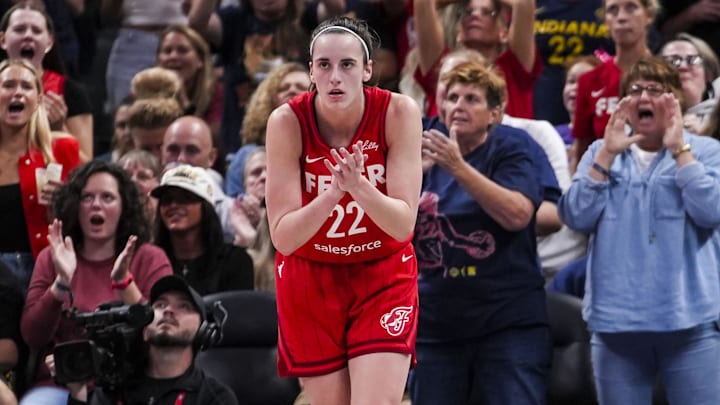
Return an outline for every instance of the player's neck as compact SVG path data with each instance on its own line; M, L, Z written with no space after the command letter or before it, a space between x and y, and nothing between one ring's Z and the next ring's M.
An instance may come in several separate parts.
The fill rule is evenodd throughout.
M335 110L331 112L317 114L318 129L321 136L329 146L336 148L341 147L347 147L354 137L363 118L364 112L364 105L360 108L349 108L342 110Z

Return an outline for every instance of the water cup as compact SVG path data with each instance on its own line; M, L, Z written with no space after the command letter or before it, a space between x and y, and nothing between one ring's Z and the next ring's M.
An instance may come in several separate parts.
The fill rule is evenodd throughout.
M62 165L55 163L51 163L45 168L36 168L35 173L36 177L37 191L38 203L42 205L46 205L50 202L47 199L43 198L42 191L48 181L60 182L62 174Z

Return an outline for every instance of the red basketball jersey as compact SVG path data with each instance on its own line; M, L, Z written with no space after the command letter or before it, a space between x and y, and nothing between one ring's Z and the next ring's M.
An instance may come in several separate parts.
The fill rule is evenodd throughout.
M603 138L606 125L608 124L610 117L619 101L620 84L622 72L615 64L612 58L592 70L580 76L578 80L574 124L572 130L572 136L579 139L583 138L593 140Z
M317 233L305 244L292 253L310 260L333 263L352 263L369 261L388 256L398 251L409 243L411 239L400 241L395 240L383 231L366 215L364 210L347 192ZM323 163L325 157L334 162L330 153L331 149L319 134L313 104L316 92L307 92L288 102L298 118L301 129L303 149L300 163L302 170L301 178L303 206L309 204L317 195L331 187L332 176ZM363 117L351 144L362 141L363 151L366 156L364 176L385 195L387 193L385 176L387 149L385 138L385 119L392 93L388 91L372 87L364 87L365 109Z

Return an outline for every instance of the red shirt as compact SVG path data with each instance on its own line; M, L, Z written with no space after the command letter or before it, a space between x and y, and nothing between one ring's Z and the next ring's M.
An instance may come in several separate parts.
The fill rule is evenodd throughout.
M531 72L526 71L514 53L508 49L500 54L495 61L494 65L505 79L507 91L507 98L506 113L514 117L534 119L533 106L533 91L536 81L542 70L542 62L537 49L535 55L535 61ZM426 107L424 113L427 118L439 115L436 103L436 94L439 70L442 58L450 51L446 48L442 55L429 71L423 75L418 65L414 73L414 78L426 93Z
M35 174L35 168L43 168L47 165L40 150L32 149L18 159L18 170L23 208L31 249L35 258L43 248L48 245L47 237L48 233L48 211L45 205L38 204L37 186ZM52 143L52 152L56 162L63 165L61 180L65 181L70 171L80 164L78 141L73 137L56 138Z
M350 194L346 193L317 233L306 243L293 253L309 260L333 263L353 263L369 261L391 255L407 245L412 240L397 241L380 229L364 212L361 206L353 200ZM301 181L303 205L307 205L320 193L330 187L332 176L323 163L325 158L334 161L330 153L331 149L319 134L313 104L315 92L307 92L293 99L288 102L298 118L300 124L303 148L302 159L300 163L302 171ZM365 87L365 108L363 117L351 144L363 141L363 150L366 155L364 176L383 193L387 194L385 174L387 151L385 128L386 113L391 97L391 92L372 87Z
M64 95L64 91L66 78L64 75L49 70L45 70L43 74L42 80L44 93L51 91L55 93L60 95Z
M619 100L620 81L622 74L621 70L615 65L614 60L610 59L592 70L580 76L578 80L575 111L572 132L573 137L579 139L587 138L591 140L603 138L606 125Z

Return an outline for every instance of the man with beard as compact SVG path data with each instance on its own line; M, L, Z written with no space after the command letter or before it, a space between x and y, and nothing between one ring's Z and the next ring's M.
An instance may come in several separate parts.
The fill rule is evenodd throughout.
M92 405L119 404L148 404L159 405L172 404L195 405L232 405L238 403L233 392L229 388L207 375L194 365L195 354L213 341L207 334L213 321L207 312L202 297L179 277L173 275L160 278L151 289L150 301L154 312L154 320L143 330L143 338L147 345L147 359L143 374L127 382L119 394L119 398L113 399L99 387L88 394L85 384L70 388L71 393L68 405L88 403Z

